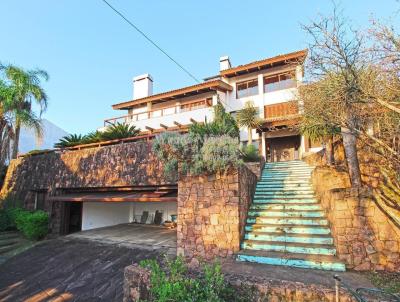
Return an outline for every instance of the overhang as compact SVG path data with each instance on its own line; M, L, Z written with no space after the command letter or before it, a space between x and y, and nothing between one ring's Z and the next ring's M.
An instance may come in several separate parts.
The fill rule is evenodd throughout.
M294 64L298 64L302 63L307 55L307 49L294 52L280 55L246 64L220 71L220 75L224 77L233 77L253 72L263 69L269 68L281 65L284 65L292 63Z
M76 202L177 202L177 191L176 186L169 186L167 187L137 188L133 189L128 187L114 188L80 188L67 190L60 195L52 196L48 199L51 201Z
M140 104L144 104L149 102L158 103L173 100L203 93L213 91L221 91L225 92L228 91L232 91L232 86L220 80L213 80L190 86L157 94L142 98L116 104L112 105L112 109L128 109L132 107Z

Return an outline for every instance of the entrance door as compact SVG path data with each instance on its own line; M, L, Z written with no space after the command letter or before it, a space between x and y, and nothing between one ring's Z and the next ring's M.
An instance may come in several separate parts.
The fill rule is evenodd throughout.
M272 138L268 138L267 151L269 161L274 162L286 161L299 159L300 136L292 136Z
M82 227L82 203L80 202L66 202L65 201L64 206L65 204L64 211L63 234L68 234L76 232L81 231Z

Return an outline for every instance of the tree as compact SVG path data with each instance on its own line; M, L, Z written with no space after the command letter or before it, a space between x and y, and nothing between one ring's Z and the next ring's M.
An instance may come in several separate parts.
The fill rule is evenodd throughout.
M248 145L252 145L252 129L261 127L262 122L258 114L258 110L251 101L247 101L243 109L239 110L236 117L239 126L244 127L248 129Z
M314 109L317 107L315 103L310 103L307 101L304 102L305 113L303 116L299 129L301 134L313 140L322 140L325 146L325 150L326 160L328 165L335 165L334 151L334 147L333 142L334 136L340 134L340 128L336 125L325 122L321 119L316 119L315 116ZM313 89L309 86L307 87L303 87L303 89Z
M0 68L3 72L13 93L11 110L14 120L14 135L12 153L12 158L16 158L18 153L19 141L21 126L25 126L35 130L37 135L40 136L42 131L40 115L47 109L47 96L44 90L41 86L41 80L47 81L49 77L45 71L37 69L38 70L26 70L12 65L2 66ZM34 103L39 106L40 111L38 116L32 109L33 102Z
M361 177L357 149L357 139L361 128L366 128L361 110L369 101L363 93L362 84L363 78L367 77L369 71L362 37L348 26L347 20L342 17L335 6L333 16L327 17L321 16L318 21L314 21L309 25L303 27L311 38L309 57L306 64L311 80L318 83L316 87L318 91L312 95L317 97L317 101L323 104L324 112L320 112L323 120L331 124L340 126L350 179L353 187L361 187Z

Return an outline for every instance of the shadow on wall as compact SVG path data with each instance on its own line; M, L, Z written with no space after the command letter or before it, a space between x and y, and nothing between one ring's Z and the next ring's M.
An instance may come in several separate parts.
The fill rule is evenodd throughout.
M42 190L48 191L48 195L55 195L57 189L68 188L111 187L119 186L176 184L176 176L167 179L164 175L162 165L152 152L151 143L145 142L133 142L121 144L80 150L32 155L19 158L11 161L0 195L1 200L10 199L19 200L28 209L33 209L35 201L35 192ZM55 203L46 202L45 209L53 216L52 208Z

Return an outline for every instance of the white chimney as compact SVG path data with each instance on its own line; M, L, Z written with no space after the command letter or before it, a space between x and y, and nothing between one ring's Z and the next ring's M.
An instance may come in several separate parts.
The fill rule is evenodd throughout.
M142 74L144 75L140 75L133 78L133 99L138 99L146 97L152 95L153 91L153 80L150 74Z
M224 56L220 57L220 71L221 71L231 68L231 63L229 57L230 56Z

